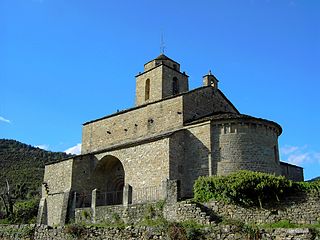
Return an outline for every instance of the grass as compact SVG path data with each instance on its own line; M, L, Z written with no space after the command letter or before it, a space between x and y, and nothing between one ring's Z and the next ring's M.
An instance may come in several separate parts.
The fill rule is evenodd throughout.
M292 223L288 220L282 220L277 222L266 224L264 224L258 225L263 228L269 228L267 229L273 228L271 229L278 228L297 228L301 227L301 225L293 223Z
M33 239L34 232L34 228L33 227L28 225L18 228L13 228L9 226L5 228L1 228L0 231L0 236L1 234L4 238L4 240L6 236L9 237L8 239L12 236L16 237L14 238L17 239Z
M159 218L149 219L146 218L141 221L136 225L140 226L144 226L159 227L167 227L169 224L169 222L165 219L161 217L157 217Z
M303 228L316 229L320 229L320 222L319 222L315 224L299 224L293 223L288 220L282 220L274 223L264 224L260 224L259 227L262 228L270 229L279 228Z
M84 225L88 228L94 227L97 228L110 228L125 229L125 228L130 225L128 225L124 223L119 223L106 222L102 222L100 223L86 224Z

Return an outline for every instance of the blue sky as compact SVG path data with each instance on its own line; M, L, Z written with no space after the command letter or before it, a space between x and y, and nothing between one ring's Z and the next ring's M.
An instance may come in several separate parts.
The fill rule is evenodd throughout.
M320 144L319 140L320 128L319 96L320 84L320 0L261 0L153 1L57 0L0 0L0 138L14 139L54 151L64 151L80 144L82 123L134 106L135 80L134 76L143 69L143 64L159 55L161 34L163 33L165 44L165 54L180 63L182 68L189 76L191 90L202 85L202 76L210 69L220 81L219 87L238 109L241 113L276 121L283 127L283 133L279 139L281 159L304 167L306 180L320 175Z

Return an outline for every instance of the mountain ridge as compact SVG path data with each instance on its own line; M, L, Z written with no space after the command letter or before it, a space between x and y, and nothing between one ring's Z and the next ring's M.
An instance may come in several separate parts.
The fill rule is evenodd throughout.
M13 193L18 193L22 196L27 194L36 195L40 194L41 186L43 179L45 165L50 163L60 161L73 155L62 152L53 152L45 150L11 139L0 139L0 189L4 186L7 179L12 189Z

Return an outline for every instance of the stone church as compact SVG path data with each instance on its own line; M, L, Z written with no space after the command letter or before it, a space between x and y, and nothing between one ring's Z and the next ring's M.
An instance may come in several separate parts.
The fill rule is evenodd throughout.
M178 180L179 198L191 198L194 181L200 176L225 175L242 169L282 175L294 180L303 180L303 168L279 161L278 138L282 131L281 126L275 122L242 114L237 109L219 89L217 78L210 72L203 77L203 86L189 91L187 74L180 71L180 64L162 54L144 65L144 71L136 76L136 102L135 107L84 123L82 137L82 151L80 155L46 166L38 218L38 222L50 225L64 224L67 218L71 216L76 208L90 206L92 190L98 191L101 205L134 204L165 199L166 180Z

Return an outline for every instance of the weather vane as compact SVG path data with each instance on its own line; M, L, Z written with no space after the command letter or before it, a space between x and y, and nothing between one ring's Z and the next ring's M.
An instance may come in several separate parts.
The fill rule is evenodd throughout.
M165 45L164 40L163 33L161 33L161 37L160 48L161 53L164 54L165 50Z

